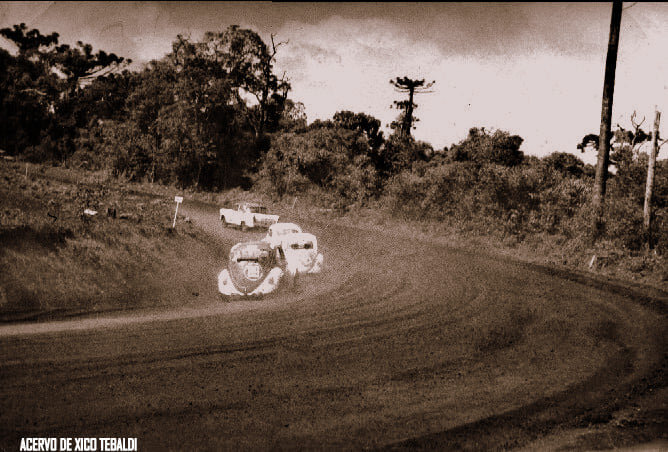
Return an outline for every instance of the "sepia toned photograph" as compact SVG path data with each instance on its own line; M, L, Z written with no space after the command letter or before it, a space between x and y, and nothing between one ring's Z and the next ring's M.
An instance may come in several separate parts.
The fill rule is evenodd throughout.
M348 2L0 1L0 451L109 451L422 450L447 451L668 451L668 6L667 2Z

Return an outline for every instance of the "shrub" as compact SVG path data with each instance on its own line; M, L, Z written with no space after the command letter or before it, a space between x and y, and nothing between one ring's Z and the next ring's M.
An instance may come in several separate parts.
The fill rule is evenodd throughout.
M491 134L483 128L479 128L475 127L470 129L467 138L457 144L452 146L449 152L450 159L454 161L474 161L480 163L493 163L506 166L514 166L519 164L523 161L524 155L519 149L524 139L517 135L510 135L507 131L497 130Z
M289 133L276 136L269 150L263 159L256 174L252 175L254 187L264 193L282 196L303 193L314 187L339 198L340 204L363 202L378 193L380 180L368 153L368 141L361 132L335 127L321 127L309 130L303 133Z
M584 162L572 154L563 152L554 152L543 159L543 161L546 166L559 172L565 176L581 177L584 173Z
M588 227L586 224L577 223L573 228L573 222L569 221L579 213L581 207L589 205L592 190L591 185L580 179L570 178L561 178L558 183L545 189L540 192L540 212L541 216L540 225L540 229L550 233L554 233L558 232L572 237L576 232L575 230L581 230Z

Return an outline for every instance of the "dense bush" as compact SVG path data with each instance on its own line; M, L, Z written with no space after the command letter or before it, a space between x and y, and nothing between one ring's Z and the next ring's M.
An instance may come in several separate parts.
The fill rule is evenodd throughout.
M417 163L428 161L434 154L432 146L425 142L415 140L411 137L402 137L398 135L391 135L378 152L377 162L377 169L384 177L388 177L398 173L404 170L409 170Z
M585 168L584 162L572 154L563 152L554 152L543 159L543 162L549 167L560 172L564 175L570 175L576 177L584 176Z
M519 150L523 140L520 136L512 135L505 131L497 130L492 133L488 132L484 127L480 128L475 127L470 129L467 138L450 148L449 153L450 158L455 161L474 161L481 164L486 163L494 163L507 166L514 166L520 164L524 157L524 153Z
M416 165L393 176L386 184L381 204L392 215L407 219L437 220L456 227L516 236L520 240L530 234L547 234L579 241L583 245L589 243L592 220L590 207L593 183L593 179L585 175L584 166L577 158L556 153L541 159L533 159L511 167L490 162L478 163L473 159L458 160L440 159L432 164ZM603 240L610 240L617 249L632 252L642 249L646 238L643 233L642 220L647 158L642 154L620 168L610 181L607 202L607 228ZM667 219L668 215L668 165L662 160L656 167L656 190L653 199L652 244L658 253L663 253L668 243Z
M317 127L302 133L289 133L276 136L269 150L262 160L257 173L252 176L255 188L267 194L279 196L300 194L317 191L329 193L326 199L335 199L334 204L343 204L360 203L374 195L378 189L379 179L373 164L368 155L369 149L368 137L358 131L332 127Z
M462 219L469 218L476 205L474 187L479 171L479 167L471 162L456 162L451 164L444 164L428 167L421 173L419 165L411 170L401 172L388 181L381 203L393 213L408 218L444 220L453 216Z
M576 178L563 177L555 184L542 189L539 194L540 209L541 215L538 229L551 233L559 233L569 237L573 237L590 228L586 218L575 219L578 215L585 214L582 210L587 208L591 199L592 187L590 183Z
M611 180L609 186L609 194L607 198L608 210L607 214L608 222L608 236L617 238L624 247L631 250L639 250L648 238L657 251L664 252L668 245L668 224L666 220L668 213L668 160L658 161L655 168L654 187L652 199L651 237L645 237L642 226L646 184L648 155L641 153L618 168L617 172Z

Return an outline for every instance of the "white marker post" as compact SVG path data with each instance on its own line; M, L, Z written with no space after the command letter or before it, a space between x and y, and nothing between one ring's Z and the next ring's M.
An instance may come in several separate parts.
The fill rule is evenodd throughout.
M175 214L173 222L172 229L176 228L175 227L178 211L179 206L183 201L183 197L177 196L175 196L176 208Z

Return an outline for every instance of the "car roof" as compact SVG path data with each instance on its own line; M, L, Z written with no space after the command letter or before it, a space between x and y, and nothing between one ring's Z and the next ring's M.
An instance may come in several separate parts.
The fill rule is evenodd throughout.
M289 229L297 229L301 230L300 226L294 223L275 223L270 226L270 229L274 230Z
M287 234L281 239L291 243L295 243L311 241L317 244L317 240L314 234L304 232L294 233Z
M262 251L271 251L271 248L269 244L263 241L251 241L247 242L241 242L236 244L232 247L230 251L230 256L234 253L238 253L246 250L249 251L253 250Z

